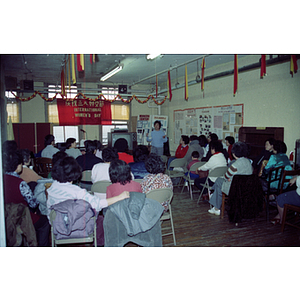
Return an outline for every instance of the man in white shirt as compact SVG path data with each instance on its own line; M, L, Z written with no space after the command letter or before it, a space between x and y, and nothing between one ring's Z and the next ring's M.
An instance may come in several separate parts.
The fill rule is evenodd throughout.
M45 140L44 143L45 147L42 151L41 153L41 157L51 158L52 159L54 154L60 151L58 149L54 147L55 141L55 139L53 135L51 134L49 134L45 136Z

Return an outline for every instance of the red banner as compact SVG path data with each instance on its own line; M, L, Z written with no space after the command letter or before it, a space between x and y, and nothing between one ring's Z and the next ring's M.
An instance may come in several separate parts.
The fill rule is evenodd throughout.
M261 67L260 78L263 78L266 74L266 55L261 55Z
M234 55L234 87L233 94L235 97L238 87L238 56L236 55Z
M111 125L111 103L107 101L99 100L94 101L83 99L69 100L61 99L57 99L57 103L59 120L59 125L62 126L72 125L70 126L79 125Z

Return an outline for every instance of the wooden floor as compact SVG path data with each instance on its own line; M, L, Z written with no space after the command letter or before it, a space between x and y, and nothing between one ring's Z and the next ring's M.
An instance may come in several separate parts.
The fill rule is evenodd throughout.
M264 210L256 220L244 220L237 226L229 222L226 211L223 220L218 216L212 215L207 212L209 208L209 203L203 201L197 204L198 195L195 195L195 200L191 200L186 189L181 195L179 188L175 188L172 204L173 219L175 230L177 247L225 247L223 246L245 247L258 246L256 247L279 246L300 246L300 230L290 226L286 226L283 233L280 232L281 226L272 224L271 222L267 223L265 212ZM163 247L174 246L172 236L167 236L163 238ZM270 210L270 220L277 214L277 209L274 208Z

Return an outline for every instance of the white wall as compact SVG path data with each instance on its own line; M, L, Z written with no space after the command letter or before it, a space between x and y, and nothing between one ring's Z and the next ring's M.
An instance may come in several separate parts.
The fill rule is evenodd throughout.
M233 98L233 75L226 76L205 82L204 91L204 98L200 88L200 84L189 86L189 101L184 101L184 89L174 90L171 102L168 99L161 107L161 114L169 116L169 131L170 149L175 152L178 142L173 140L173 113L176 109L223 105L240 104L244 104L244 126L265 127L284 127L284 141L287 145L288 149L288 153L295 148L295 140L300 138L300 73L295 74L293 79L289 73L290 67L290 62L267 66L267 76L260 80L260 69L240 73L239 78L238 91L237 95ZM233 64L225 64L219 67L205 70L205 76L233 69ZM258 62L260 55L249 55L243 59L239 59L238 64L239 68L249 64ZM132 107L132 111L138 115L140 106L133 102ZM189 75L189 81L194 80L195 75ZM143 106L143 114L145 110Z

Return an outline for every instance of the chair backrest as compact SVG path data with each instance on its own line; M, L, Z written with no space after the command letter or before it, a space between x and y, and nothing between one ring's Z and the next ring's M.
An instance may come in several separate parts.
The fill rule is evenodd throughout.
M134 179L133 181L140 183L144 180L142 179Z
M106 188L113 183L110 182L112 181L102 180L104 181L100 181L94 182L91 188L92 193L93 192L102 193L106 193Z
M91 172L92 174L91 170L86 170L82 172L82 176L81 181L84 182L91 182Z
M217 167L209 171L209 177L219 177L223 176L226 172L228 168L227 166L223 166L221 167Z
M168 171L170 168L179 167L184 167L186 163L186 159L184 158L177 158L173 160L172 160L169 166Z
M272 168L271 168L268 174L268 194L270 194L271 187L271 183L276 182L278 182L277 189L276 187L276 192L279 193L281 186L281 182L285 166L278 166L280 167ZM273 191L273 188L272 189Z
M284 170L283 172L280 188L280 195L283 192L284 188L284 183L288 182L290 181L290 177L293 176L300 175L300 168L296 170Z
M152 199L157 201L160 203L164 203L162 202L168 201L170 205L173 197L173 193L172 189L168 188L159 188L157 189L153 189L146 193L146 197L150 199Z
M199 162L195 163L190 167L189 172L196 171L199 167L203 166L206 162Z
M169 158L165 155L162 155L160 156L163 162L166 163L167 163L168 159Z
M44 178L47 178L52 169L52 160L51 158L39 157L38 158L34 158L33 163L34 161L34 168L33 168L35 172L39 175Z

